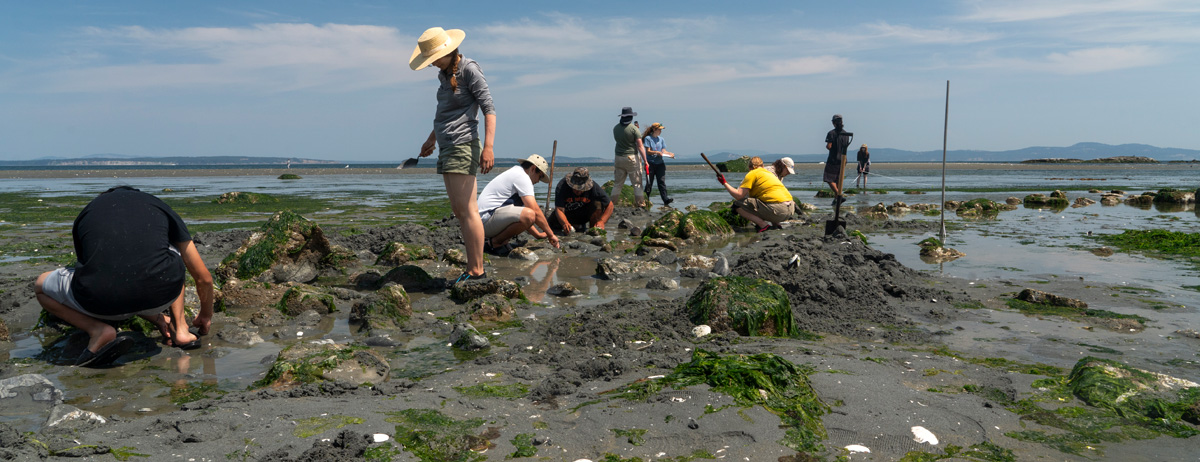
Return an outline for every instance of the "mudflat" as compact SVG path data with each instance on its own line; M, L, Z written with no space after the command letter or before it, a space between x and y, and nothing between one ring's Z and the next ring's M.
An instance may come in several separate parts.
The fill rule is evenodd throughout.
M523 238L524 251L509 257L488 257L489 286L446 286L460 271L452 252L462 247L456 222L450 218L358 227L345 217L308 216L341 252L340 263L301 283L267 279L227 280L222 288L227 303L201 349L187 352L161 346L155 333L132 332L140 346L113 369L89 370L66 365L82 336L59 327L39 327L30 281L56 265L36 258L0 265L0 314L10 338L0 342L0 380L17 395L0 412L0 459L35 460L62 457L221 460L674 460L1182 460L1195 455L1196 413L1163 404L1166 414L1137 417L1116 403L1095 399L1072 370L1108 361L1174 377L1158 398L1193 399L1200 370L1193 354L1200 341L1174 320L1190 310L1147 290L1037 274L992 280L963 280L910 269L855 235L822 233L829 213L807 212L780 229L759 234L747 227L646 241L641 230L660 229L669 209L644 210L621 207L605 233L565 235L562 250ZM742 335L722 318L709 318L707 336L697 327L697 305L717 288L752 283L764 304L782 302L795 331L786 332L779 317L768 323L777 335ZM262 228L198 232L193 238L214 273ZM869 219L849 213L846 228L869 234L921 234L936 229L936 222ZM1089 303L1093 310L1053 311L1012 301L1029 288ZM368 306L401 285L408 310L394 325L373 318ZM41 224L28 231L6 228L4 240L29 232L62 247L65 227ZM322 303L289 313L284 291L309 288ZM296 169L250 172L255 175L345 173L352 170ZM409 265L429 276L418 284L394 271ZM1117 295L1135 315L1105 311ZM131 170L104 176L141 175L149 171ZM195 177L198 170L162 171ZM920 164L888 164L896 170ZM994 168L1040 168L1018 164Z

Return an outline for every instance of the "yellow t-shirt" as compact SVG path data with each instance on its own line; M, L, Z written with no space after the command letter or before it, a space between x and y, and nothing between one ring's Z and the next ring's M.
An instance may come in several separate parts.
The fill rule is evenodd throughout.
M752 170L748 173L739 188L749 189L750 197L756 198L766 203L777 203L793 201L791 194L777 177L764 168L757 168Z

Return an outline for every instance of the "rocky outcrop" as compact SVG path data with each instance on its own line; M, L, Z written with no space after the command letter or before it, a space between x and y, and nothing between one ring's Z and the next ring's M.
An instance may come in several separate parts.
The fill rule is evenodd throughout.
M291 211L283 211L277 213L257 231L253 233L241 247L224 259L215 271L215 277L220 284L233 279L253 279L257 281L274 283L291 282L307 283L316 279L324 268L340 268L351 262L357 261L357 255L343 248L331 245L317 224Z
M924 262L931 263L938 263L951 261L966 255L955 249L944 247L941 241L931 237L919 242L920 250L919 255Z
M333 296L319 288L307 285L297 285L286 290L274 307L279 311L289 317L293 317L310 310L322 315L332 313L337 311Z
M644 260L618 257L611 257L607 258L603 258L598 261L595 274L598 278L609 280L623 280L636 279L658 275L664 272L665 268L657 262Z
M288 389L301 384L325 381L343 381L355 384L371 383L376 384L386 382L390 373L390 366L386 359L364 346L340 345L327 341L297 343L281 351L266 376L255 383L254 387L269 387L279 389Z
M379 335L388 331L394 331L404 326L407 321L412 315L411 299L403 286L396 284L389 284L370 295L355 301L351 309L349 320L350 324L359 326L359 330L374 335Z
M1068 307L1082 310L1088 307L1087 303L1080 300L1064 297L1033 289L1025 289L1017 295L1016 299L1031 303Z
M1061 191L1055 191L1062 197L1048 196L1038 193L1028 195L1023 199L1023 203L1026 208L1038 208L1065 209L1071 204Z
M434 250L427 246L414 245L397 242L390 242L384 249L375 262L376 265L387 266L394 266L403 265L410 262L418 260L431 260L435 258Z
M451 288L450 297L454 301L462 303L474 300L489 294L498 294L510 299L516 298L525 299L525 296L519 285L512 281L501 279L489 279L480 280L471 280L458 283Z

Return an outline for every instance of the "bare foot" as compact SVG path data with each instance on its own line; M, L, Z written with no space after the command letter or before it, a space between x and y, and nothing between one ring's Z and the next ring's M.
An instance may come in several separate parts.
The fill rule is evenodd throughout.
M97 352L104 346L115 340L116 336L116 330L110 325L101 322L96 331L92 332L88 332L89 336L89 342L87 349L93 353Z

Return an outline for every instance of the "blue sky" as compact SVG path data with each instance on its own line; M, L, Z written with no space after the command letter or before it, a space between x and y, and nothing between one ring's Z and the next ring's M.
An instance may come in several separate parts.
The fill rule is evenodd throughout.
M31 2L0 0L0 159L97 154L285 156L342 160L397 161L414 155L432 127L437 80L435 70L411 71L406 64L418 36L431 25L466 30L462 53L481 62L498 109L496 155L507 158L547 152L556 138L563 156L608 156L612 151L611 129L622 106L633 106L641 123L663 122L669 149L683 155L737 148L794 154L821 153L831 114L841 113L858 141L880 149L941 150L946 80L951 81L949 149L1007 150L1033 146L1065 146L1084 141L1198 149L1200 2L1162 0L754 2L380 2L368 1L172 2L150 1Z

